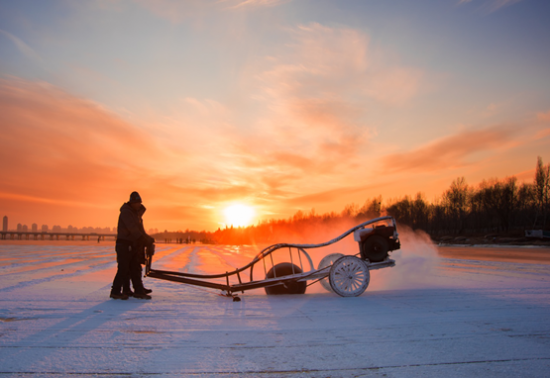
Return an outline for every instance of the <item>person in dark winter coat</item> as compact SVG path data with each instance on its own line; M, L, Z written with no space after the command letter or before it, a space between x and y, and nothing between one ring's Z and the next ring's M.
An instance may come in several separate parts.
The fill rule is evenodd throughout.
M116 299L128 299L130 293L136 298L145 299L151 299L151 290L144 288L141 278L141 264L144 258L144 246L154 244L154 239L147 234L144 229L142 217L146 209L142 204L141 196L136 192L132 192L130 196L130 200L122 205L118 221L116 247L117 261L117 272L114 279L111 292L110 297ZM129 285L131 279L135 292L131 293ZM120 291L124 288L124 292Z

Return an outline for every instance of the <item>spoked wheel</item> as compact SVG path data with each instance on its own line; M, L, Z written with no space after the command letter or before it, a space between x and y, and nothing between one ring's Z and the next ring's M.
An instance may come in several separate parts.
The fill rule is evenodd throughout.
M364 261L354 256L344 256L340 258L333 264L329 274L329 279L330 285L333 291L343 297L355 297L360 295L367 289L370 279L370 273L368 267Z
M339 253L334 253L326 256L321 260L318 266L318 270L334 264L335 261L344 256L343 254ZM333 291L330 284L328 276L320 280L320 282L324 289L325 289L330 292L334 292Z

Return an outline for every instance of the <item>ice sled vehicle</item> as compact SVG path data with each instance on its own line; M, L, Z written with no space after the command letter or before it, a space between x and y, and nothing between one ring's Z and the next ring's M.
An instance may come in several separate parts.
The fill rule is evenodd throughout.
M236 293L263 287L268 295L279 294L303 294L308 286L319 280L324 288L343 297L355 297L360 295L366 290L370 280L370 270L395 266L395 261L389 258L388 253L401 248L395 220L392 216L384 216L361 223L328 242L317 244L299 244L285 243L275 244L265 248L247 265L234 271L217 274L196 274L152 269L152 256L146 256L145 276L158 279L222 290L224 295L239 300ZM336 243L352 233L359 246L359 252L354 255L348 255L333 253L324 257L315 269L311 258L306 250L323 247ZM259 275L258 271L263 267L262 279L255 279L253 274ZM242 281L245 275L249 276L248 282ZM230 276L234 282L236 277L238 283L230 283ZM286 259L291 261L274 263Z

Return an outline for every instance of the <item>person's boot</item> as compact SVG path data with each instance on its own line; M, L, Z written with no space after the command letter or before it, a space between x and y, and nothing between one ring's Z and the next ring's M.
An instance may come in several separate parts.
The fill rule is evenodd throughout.
M152 297L144 292L140 292L136 291L133 296L138 299L144 299L148 300L152 299Z
M143 292L146 294L151 294L152 292L152 290L151 289L143 288Z
M110 296L110 298L116 299L127 300L129 296L123 293L111 291Z
M122 293L128 295L130 298L134 294L130 287L130 282L129 280L123 284L122 287Z

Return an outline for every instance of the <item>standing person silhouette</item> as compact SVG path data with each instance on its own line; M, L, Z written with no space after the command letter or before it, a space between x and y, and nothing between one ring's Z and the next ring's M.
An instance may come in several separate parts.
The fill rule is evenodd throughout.
M154 239L147 234L144 229L142 217L146 209L142 204L142 200L138 192L131 192L129 201L123 204L120 210L117 229L116 249L117 259L117 271L113 283L110 298L126 300L131 292L129 289L129 281L131 280L135 291L132 295L136 298L143 299L151 299L151 290L144 288L141 278L141 263L143 259L143 249L145 245L154 243ZM124 286L125 292L120 292Z

